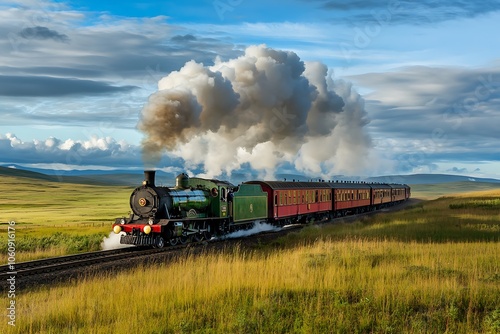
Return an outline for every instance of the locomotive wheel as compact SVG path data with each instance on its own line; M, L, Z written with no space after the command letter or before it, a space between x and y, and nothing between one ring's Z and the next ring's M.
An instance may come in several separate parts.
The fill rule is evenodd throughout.
M178 238L181 244L186 244L189 240L190 239L186 236L182 236Z
M155 243L155 247L158 248L163 248L165 245L165 241L163 237L162 236L158 236L156 239Z
M169 244L173 246L177 245L178 241L179 241L178 238L173 238L171 239L170 239L169 243L171 243Z
M211 238L211 233L207 231L205 231L204 230L203 235L206 240L210 240Z

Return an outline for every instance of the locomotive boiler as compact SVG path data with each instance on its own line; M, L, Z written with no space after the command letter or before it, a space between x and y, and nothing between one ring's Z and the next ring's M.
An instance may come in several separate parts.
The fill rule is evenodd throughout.
M193 188L189 186L189 177L185 174L180 174L176 179L176 188L160 187L155 186L155 171L146 171L143 186L135 189L132 193L130 199L130 206L134 214L138 217L149 220L150 219L154 221L158 219L166 218L205 217L210 214L210 210L211 196L209 191L203 187ZM218 191L214 189L213 193Z

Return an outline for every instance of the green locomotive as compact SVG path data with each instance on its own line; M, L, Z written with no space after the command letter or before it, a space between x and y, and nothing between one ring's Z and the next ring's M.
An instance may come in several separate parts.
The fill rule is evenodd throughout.
M191 240L198 241L249 227L257 220L266 219L267 209L267 193L263 192L259 185L249 184L242 184L236 187L229 182L212 179L192 178L183 173L177 176L175 187L159 187L155 185L155 171L144 171L145 179L142 185L133 191L130 198L130 205L132 212L128 218L124 217L116 219L113 228L114 232L122 234L120 241L122 244L145 245L163 248L167 243L174 244L187 242Z

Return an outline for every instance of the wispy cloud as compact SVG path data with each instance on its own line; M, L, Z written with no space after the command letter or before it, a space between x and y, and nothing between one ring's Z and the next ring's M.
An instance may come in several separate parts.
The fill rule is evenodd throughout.
M44 40L51 39L55 41L66 43L70 42L69 41L69 37L67 35L58 33L57 31L49 29L50 28L39 26L34 27L28 27L23 29L18 33L21 38L28 39L33 39Z
M0 96L23 97L33 96L36 97L53 97L71 95L77 95L106 94L118 92L127 92L139 88L132 86L114 86L104 82L71 78L57 78L45 76L6 76L0 75Z
M65 4L46 1L14 1L11 7L4 7L0 4L0 30L6 33L0 35L0 86L2 125L22 124L27 125L60 124L96 128L103 122L112 122L115 127L134 130L141 107L156 87L159 79L192 59L208 64L212 63L217 55L238 55L233 45L225 40L188 33L185 29L169 24L164 16L146 18L120 17L89 11L74 11Z
M403 24L410 24L419 25L440 22L462 18L470 18L500 10L500 2L493 0L478 2L461 0L457 1L450 0L440 1L433 0L415 1L378 1L360 0L356 1L342 0L309 0L309 2L324 10L332 12L332 23L348 23L353 24L367 22L383 21L384 23Z
M399 162L399 170L411 170L420 165L431 166L438 162L460 161L461 162L500 161L497 144L499 139L498 124L500 124L500 67L493 65L487 68L471 69L452 67L431 67L419 66L400 68L386 73L371 73L349 77L354 81L373 90L370 94L366 94L368 115L372 121L369 126L375 138L376 147L382 152L393 152L392 158Z

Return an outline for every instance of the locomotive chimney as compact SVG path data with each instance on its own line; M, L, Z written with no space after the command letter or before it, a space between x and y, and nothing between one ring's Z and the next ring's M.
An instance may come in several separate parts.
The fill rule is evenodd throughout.
M156 171L152 170L145 170L144 173L144 185L155 186L155 175Z

